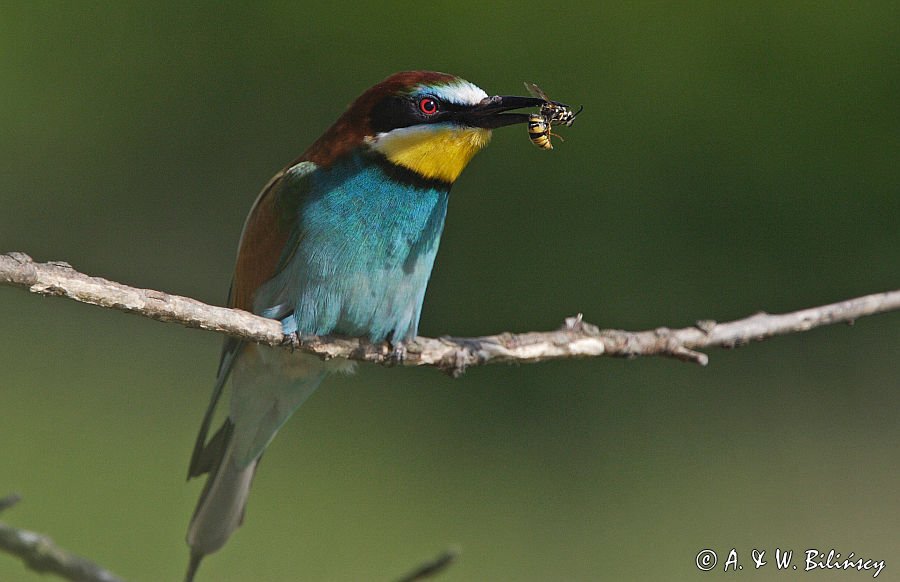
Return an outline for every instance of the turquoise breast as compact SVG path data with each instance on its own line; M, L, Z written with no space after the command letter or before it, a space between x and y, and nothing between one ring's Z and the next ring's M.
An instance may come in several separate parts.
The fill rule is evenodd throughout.
M416 335L421 309L445 220L450 184L419 180L398 169L374 152L358 152L323 170L308 163L300 165L285 187L297 202L291 210L297 212L297 227L283 255L281 273L261 288L256 298L260 313L281 319L286 333L331 334L368 337L373 341L410 339Z

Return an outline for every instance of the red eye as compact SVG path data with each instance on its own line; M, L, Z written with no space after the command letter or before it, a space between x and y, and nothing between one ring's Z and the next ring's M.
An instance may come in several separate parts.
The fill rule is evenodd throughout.
M434 99L425 97L427 98L422 98L419 102L419 108L421 112L427 115L433 115L437 113L438 109L438 104Z

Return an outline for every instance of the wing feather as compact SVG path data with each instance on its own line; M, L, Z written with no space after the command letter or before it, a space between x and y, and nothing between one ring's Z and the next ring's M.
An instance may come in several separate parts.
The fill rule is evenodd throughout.
M240 241L234 276L228 298L228 306L251 312L263 311L270 306L254 306L254 297L257 290L281 271L303 236L298 231L298 207L307 191L307 176L316 166L309 162L300 162L282 170L265 186L252 207L244 226ZM227 338L223 346L215 385L197 437L189 466L188 478L199 476L213 469L226 448L221 441L227 440L227 424L207 442L210 427L232 367L247 343L235 338Z

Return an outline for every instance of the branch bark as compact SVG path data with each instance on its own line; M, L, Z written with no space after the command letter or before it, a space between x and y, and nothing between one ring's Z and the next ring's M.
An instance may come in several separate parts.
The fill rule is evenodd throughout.
M59 547L46 535L26 530L19 529L0 523L0 550L20 558L30 570L43 573L50 573L74 582L123 582L121 578L91 561ZM20 500L19 496L14 494L0 500L0 510L13 506Z
M725 323L708 320L698 321L694 326L678 329L660 328L635 332L613 329L601 329L582 320L581 315L567 319L560 329L545 332L507 333L473 338L451 337L431 338L419 337L405 346L405 356L399 360L388 343L373 344L364 339L329 336L305 336L292 343L284 336L280 322L239 310L208 305L193 299L152 290L136 288L78 272L65 262L37 263L23 253L0 254L0 284L20 287L41 295L68 297L77 301L138 314L154 319L223 333L252 342L295 349L327 359L340 357L386 365L433 366L457 377L471 366L493 363L531 363L549 360L605 356L614 357L665 356L702 365L708 364L708 356L698 350L715 347L732 348L776 336L802 332L825 325L854 322L857 318L900 309L900 290L877 293L830 304L782 314L758 313L749 317Z

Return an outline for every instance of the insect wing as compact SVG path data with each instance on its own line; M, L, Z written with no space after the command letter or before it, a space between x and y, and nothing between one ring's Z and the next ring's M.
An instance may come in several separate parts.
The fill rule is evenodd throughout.
M534 83L525 82L524 84L527 91L534 97L546 101L550 101L549 97Z

